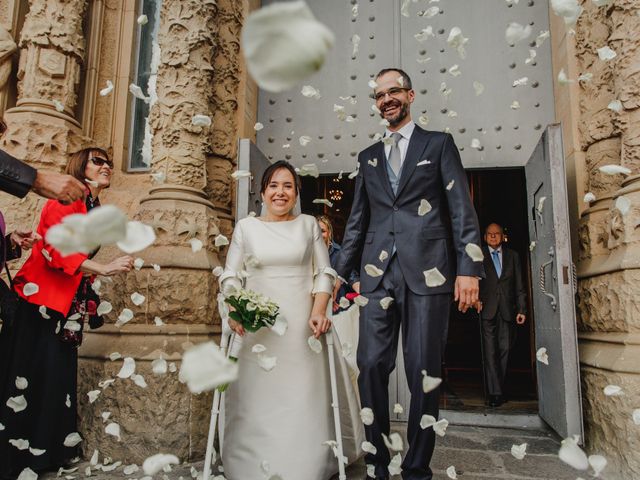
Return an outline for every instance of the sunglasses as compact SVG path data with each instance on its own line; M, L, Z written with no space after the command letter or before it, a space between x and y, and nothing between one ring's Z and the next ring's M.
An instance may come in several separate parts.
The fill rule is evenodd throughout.
M100 167L106 164L112 170L114 167L113 161L98 157L93 157L89 159L93 164Z

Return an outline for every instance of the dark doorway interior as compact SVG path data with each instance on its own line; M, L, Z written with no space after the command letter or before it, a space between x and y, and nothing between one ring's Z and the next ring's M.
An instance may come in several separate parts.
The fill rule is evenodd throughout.
M520 255L529 301L527 322L522 326L517 327L517 340L511 353L506 383L506 394L509 401L495 411L537 413L537 393L536 389L534 327L531 311L531 282L529 260L529 242L526 200L526 182L523 168L467 170L470 190L482 231L490 222L500 223L505 229L508 246ZM452 307L449 328L447 348L443 361L444 381L441 408L467 410L484 409L484 397L482 380L479 320L475 311L462 314ZM326 214L333 220L335 241L341 242L353 199L353 180L333 174L322 175L318 178L302 177L301 207L304 213L315 215ZM323 204L313 203L313 199L329 199L334 206L330 208Z

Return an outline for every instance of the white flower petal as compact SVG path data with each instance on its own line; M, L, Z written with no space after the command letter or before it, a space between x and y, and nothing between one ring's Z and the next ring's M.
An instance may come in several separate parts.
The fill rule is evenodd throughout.
M25 439L9 439L8 442L10 444L19 450L27 450L29 447L29 441Z
M399 452L403 451L403 442L402 438L399 433L395 432L391 432L389 436L382 434L385 445L391 450Z
M519 460L522 460L525 456L526 455L527 443L522 443L524 444L516 445L517 444L512 445L511 449L511 453L513 457Z
M321 97L319 90L314 87L310 85L305 85L302 87L301 94L304 96L308 98L320 99Z
M189 389L192 393L199 393L205 391L212 390L221 385L235 381L238 374L238 365L228 360L215 343L211 341L197 345L187 350L184 354L179 376L181 382L186 383Z
M465 251L470 258L475 262L480 262L484 260L484 255L481 248L476 244L472 243L468 243L465 247Z
M156 236L152 227L137 221L129 221L126 226L126 236L124 240L117 242L117 246L126 253L134 253L143 250L155 242Z
M360 416L361 420L364 425L372 425L374 418L374 414L371 408L367 407L363 407L360 411Z
M584 197L583 200L585 203L590 203L595 201L596 200L596 196L591 192L587 192Z
M122 356L119 352L113 352L109 355L109 359L112 361L115 361L123 357Z
M530 25L524 26L520 24L515 22L511 22L508 26L505 32L505 38L508 45L514 45L519 42L529 37L532 33L532 29Z
M418 209L418 214L419 216L423 216L430 212L432 208L431 204L425 199L421 199Z
M149 97L145 96L141 88L137 85L133 83L132 82L129 86L129 90L130 92L134 97L143 101L146 103L149 103L150 99Z
M374 167L376 167L378 163L377 158L373 158L373 159L368 160L368 164Z
M65 111L64 110L64 104L58 100L56 99L55 99L51 102L53 103L56 110L56 111L61 112Z
M401 453L397 453L391 460L388 466L388 468L390 475L400 475L402 470L401 467L402 460Z
M446 189L448 191L450 191L453 187L455 183L455 180L452 180L447 184Z
M36 473L28 467L25 467L21 472L17 478L17 480L37 480L38 478L38 474Z
M306 164L302 165L299 169L296 169L297 173L301 176L311 176L315 178L318 178L320 174L319 171L318 166L314 163L309 163L311 164Z
M318 354L321 353L322 349L322 345L320 341L312 335L313 336L309 336L307 342L310 349L314 352Z
M363 307L367 305L369 301L369 299L361 294L359 294L353 299L354 303L360 307Z
M574 82L574 80L569 79L566 74L564 70L565 69L561 69L558 75L557 79L559 84L562 85L566 85Z
M446 469L446 473L449 479L458 479L456 470L454 466L450 466Z
M130 377L135 371L136 366L134 358L129 357L125 357L123 361L123 365L121 369L117 375L120 378L125 379Z
M120 433L120 426L116 423L112 423L114 422L108 424L105 428L105 433L112 436L116 437L119 441L121 440Z
M270 356L263 353L258 354L258 365L264 370L268 372L272 370L276 367L277 361L277 356Z
M446 279L440 272L436 267L423 272L425 279L426 285L429 287L437 287L443 285L446 281Z
M148 23L148 19L147 15L143 14L137 18L137 24L140 25L144 25Z
M9 398L6 403L7 407L11 408L15 413L21 412L27 408L27 402L23 394L19 396Z
M620 165L610 164L599 167L599 171L605 174L612 175L620 174L629 175L631 174L631 170L627 168Z
M97 314L101 316L110 313L112 310L112 306L110 302L106 301L101 301L97 308Z
M436 423L436 418L430 415L425 414L421 416L420 426L423 430L432 426Z
M220 234L215 237L214 242L214 246L219 247L229 245L229 241L227 237L221 234Z
M387 251L383 250L380 253L378 259L379 257L380 262L384 262L388 257L389 255Z
M74 432L67 435L63 443L65 447L74 447L78 445L78 444L82 442L82 438L78 432Z
M442 379L438 377L432 377L427 374L426 370L422 370L423 380L422 384L424 393L427 393L434 390L442 383Z
M376 277L382 276L384 272L373 264L366 264L364 268L365 272L370 276L375 278Z
M631 206L631 202L628 197L622 195L622 196L617 197L614 206L620 211L623 216L627 214L630 210Z
M612 101L607 105L607 108L617 113L619 113L623 110L623 106L620 100L617 99Z
M578 438L577 436L564 439L561 443L561 447L559 451L559 459L566 463L575 469L580 470L587 470L589 466L588 458L584 451L578 446Z
M165 359L161 358L157 358L151 362L152 372L157 375L161 375L166 374L168 369L168 365Z
M537 360L546 365L549 365L549 361L546 347L542 347L537 350L536 355Z
M89 401L89 403L94 403L97 399L101 392L101 390L92 390L87 393Z
M134 317L133 311L127 308L124 308L118 317L115 326L120 327L124 325L134 318L132 317Z
M520 103L516 100L514 100L510 106L511 109L516 110L520 108Z
M551 6L554 13L564 19L566 25L574 25L582 12L583 8L578 4L578 0L551 0Z
M313 139L309 136L305 135L299 137L299 144L304 147L308 145L312 140Z
M114 88L114 86L111 80L107 80L106 83L107 86L104 88L100 90L99 95L104 97L105 96L109 95L113 90Z
M263 129L264 127L263 123L257 122L254 124L254 129L255 131L259 131Z
M189 241L192 251L193 252L195 253L203 249L203 242L200 240L196 238L190 238Z
M401 404L397 403L394 406L393 412L396 414L400 414L404 413L404 409Z
M446 430L449 424L448 420L444 419L442 419L438 421L433 425L433 428L436 434L442 437L444 437L446 432Z
M39 449L31 447L29 447L29 452L34 456L40 456L46 453L46 449Z
M466 52L464 46L468 41L469 39L464 37L460 28L455 25L450 31L448 36L447 43L452 47L456 49L460 57L460 58L464 59L466 56ZM436 8L435 6L431 8Z
M521 77L513 82L512 86L515 87L522 86L526 86L528 83L528 77Z
M578 81L583 82L590 82L593 78L593 73L588 72L578 76Z
M133 304L137 306L140 306L145 300L145 296L137 292L134 292L130 297ZM133 314L131 314L131 318L129 318L129 321L132 317L133 319ZM124 313L124 310L122 315L121 313L121 317Z
M591 467L593 468L594 472L593 476L598 477L599 475L606 466L608 462L604 456L600 455L591 455L588 457L588 461Z
M23 290L23 294L26 296L30 296L36 294L39 290L39 286L33 282L29 282L24 285Z
M598 57L599 55L600 60L605 61L611 60L617 56L617 53L608 46L604 46L604 47L597 49Z
M481 95L484 91L485 88L483 84L477 81L474 81L473 84L474 92L475 90L475 95L477 96Z
M139 374L132 374L131 378L137 386L141 387L142 388L147 388L148 385L145 380L143 376Z
M39 308L39 312L44 319L50 319L51 317L47 314L47 310L46 306L42 305ZM44 251L43 249L42 251Z
M271 330L275 333L280 336L283 336L286 332L288 328L288 323L286 319L281 315L278 315L274 324L271 328Z
M272 92L280 92L292 87L321 68L328 52L333 46L334 36L328 28L317 21L305 1L279 2L259 9L250 14L246 20L242 33L242 44L248 69L255 81L262 89Z
M162 319L158 316L155 316L154 318L154 322L156 326L160 326L165 325L165 324Z
M28 387L28 383L27 379L23 377L17 376L15 382L16 388L20 390L24 390Z
M428 125L429 121L429 117L425 114L419 116L418 121L423 127Z
M616 396L623 395L624 393L621 387L616 385L607 385L603 390L605 395L608 396Z
M387 310L391 304L394 300L393 297L385 297L380 300L380 305L383 310Z
M362 450L367 453L374 455L377 453L377 448L371 443L367 441L363 441L361 445Z
M209 116L201 114L197 114L192 116L191 120L191 124L194 126L198 126L207 127L211 126L212 122L212 120Z
M140 271L143 265L144 265L144 260L141 258L139 257L135 259L133 265L136 271Z
M142 467L145 474L146 475L152 476L159 472L169 465L177 465L180 463L178 458L175 455L159 453L149 457L144 460Z
M333 207L333 204L330 200L326 199L314 199L312 202L312 203L317 204L323 204L329 207L329 208Z

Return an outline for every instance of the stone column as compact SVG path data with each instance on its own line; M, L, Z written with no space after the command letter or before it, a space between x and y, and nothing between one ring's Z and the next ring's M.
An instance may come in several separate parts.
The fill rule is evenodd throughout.
M18 96L17 105L3 113L9 128L0 143L0 148L38 168L62 169L68 158L68 154L80 148L88 140L82 136L80 126L75 117L81 66L84 58L85 40L82 28L82 23L88 0L29 0L29 10L25 18L19 42L20 54L18 74ZM9 207L17 201L6 196L0 200L0 205L11 224L29 226L33 224L40 200L30 194L19 209Z
M233 125L218 116L219 112L234 114L233 100L239 94L235 83L221 93L218 58L220 49L220 30L227 20L214 0L164 0L161 9L158 44L160 54L155 87L149 89L152 105L149 117L152 154L152 173L164 180L141 199L136 218L155 227L157 238L155 244L139 255L146 261L142 269L130 273L125 279L108 284L104 295L115 307L110 323L95 333L89 333L81 350L79 398L80 404L81 432L85 438L85 455L90 455L96 447L103 454L124 462L140 462L150 455L160 452L174 453L182 460L203 459L212 394L193 396L178 380L179 363L184 350L190 346L213 338L219 333L216 298L217 282L211 270L221 263L224 250L214 246L214 238L221 233L231 237L229 172L215 171L217 159L210 146L213 132L224 127L228 144L238 141ZM109 356L113 351L136 360L136 372L144 377L146 386L142 387L130 379L116 378L123 360L110 361ZM103 411L111 412L110 420L121 425L121 441L104 433ZM174 365L174 369L161 376L151 372L151 361L161 357ZM134 318L121 328L113 324L124 307L134 311ZM212 118L212 126L193 126L192 119L197 114ZM147 297L142 305L136 307L129 298L134 291ZM89 403L86 392L97 389L102 392L94 403ZM203 249L193 252L190 240L201 240ZM102 389L97 385L105 379L116 379L112 385ZM238 45L239 30L230 34ZM210 178L216 179L215 191L211 187ZM239 9L238 22L243 17Z
M577 26L578 60L582 72L593 72L593 80L582 85L580 132L589 170L588 187L598 198L581 218L581 252L578 312L579 338L586 445L589 452L602 454L608 459L607 478L616 479L640 477L640 436L631 414L640 404L640 312L637 300L640 295L640 126L640 33L637 28L640 4L633 0L615 0L610 6L598 8L588 1ZM621 165L633 171L628 178L622 175L606 176L597 167L608 164ZM596 49L608 45L618 54L615 59L605 62L598 59ZM604 387L611 384L623 387L624 395L617 397L606 397L603 392ZM618 113L606 107L614 100L619 100L622 107Z

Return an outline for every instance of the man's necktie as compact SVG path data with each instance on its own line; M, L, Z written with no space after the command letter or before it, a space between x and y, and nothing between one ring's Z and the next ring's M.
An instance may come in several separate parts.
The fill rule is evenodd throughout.
M388 162L395 175L398 176L400 171L401 165L401 153L399 148L398 143L402 136L399 132L395 132L391 134L391 138L393 138L394 142L391 146Z
M497 276L500 277L501 275L501 266L499 254L499 251L495 250L492 253L492 257L496 272L497 272Z

